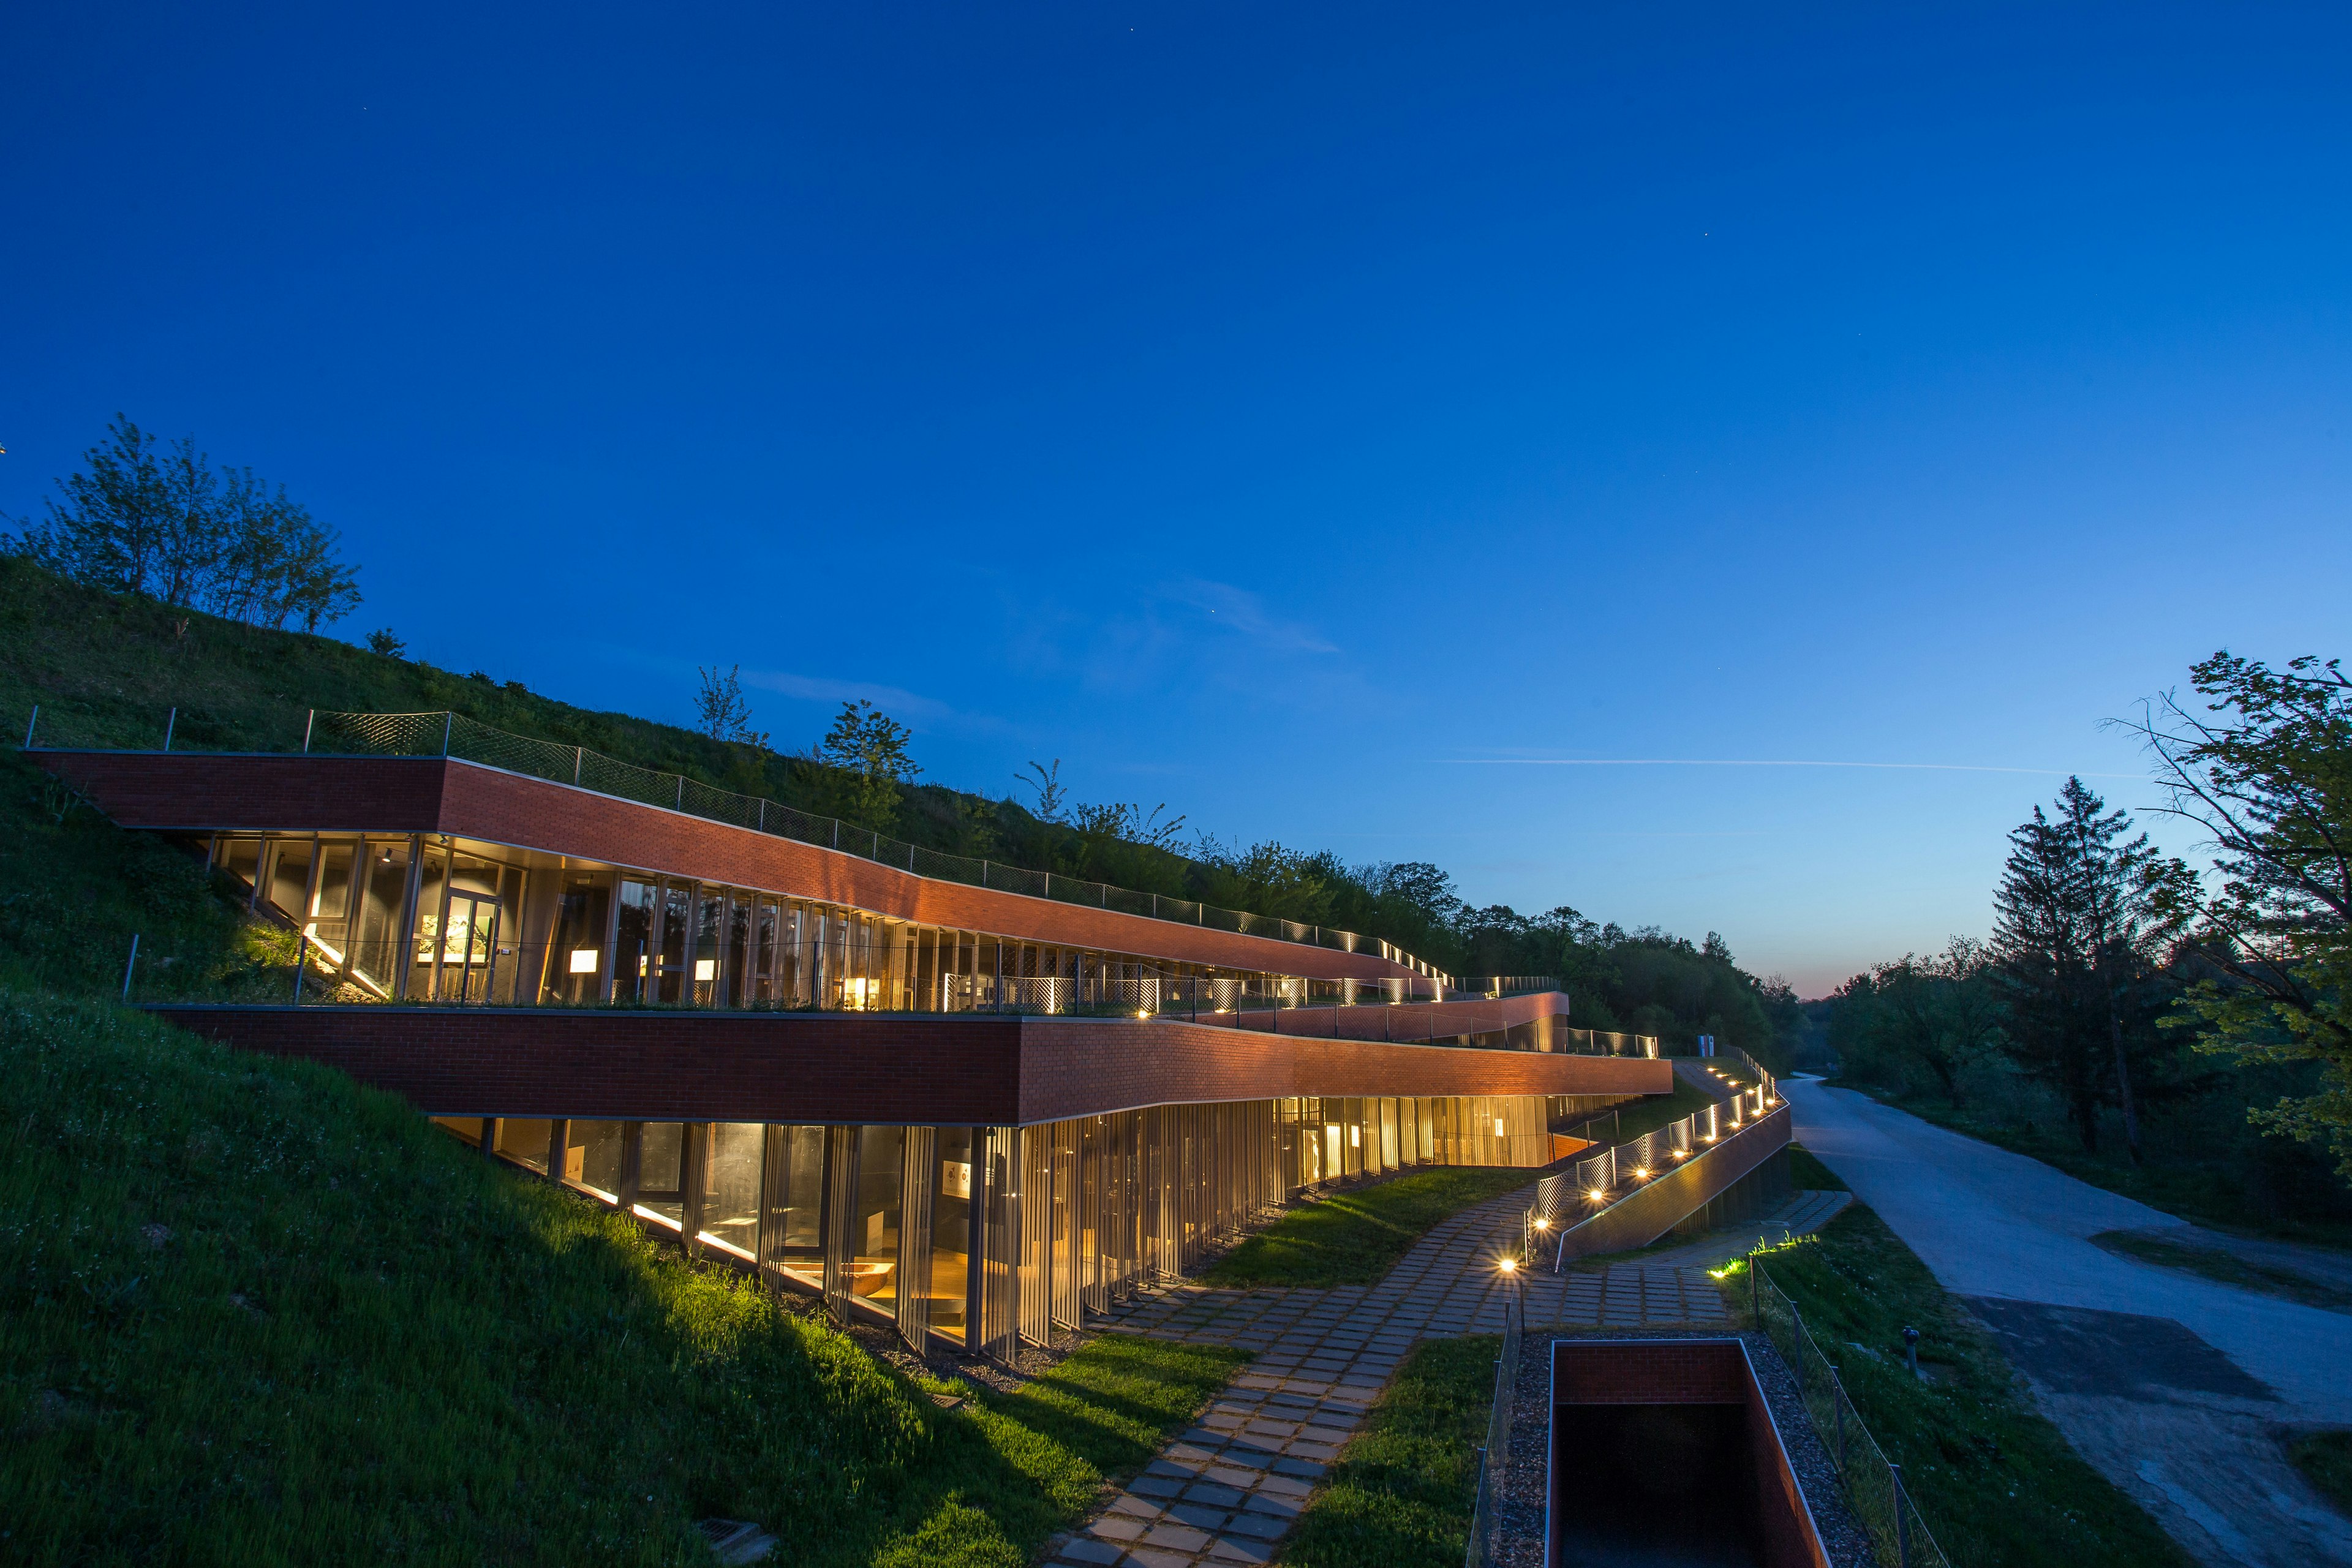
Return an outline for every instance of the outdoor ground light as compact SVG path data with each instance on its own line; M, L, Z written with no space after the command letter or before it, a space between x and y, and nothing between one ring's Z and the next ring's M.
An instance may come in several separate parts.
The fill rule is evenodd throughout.
M1604 1200L1606 1194L1603 1189L1595 1188L1589 1191L1588 1195L1590 1200L1597 1203Z
M1637 1179L1646 1179L1650 1173L1648 1167L1643 1166L1635 1168L1634 1174Z
M1517 1267L1517 1259L1508 1256L1504 1256L1498 1261L1498 1267L1501 1272L1507 1276L1515 1273Z
M1534 1221L1535 1228L1540 1232L1548 1230L1550 1223L1548 1218L1539 1216Z

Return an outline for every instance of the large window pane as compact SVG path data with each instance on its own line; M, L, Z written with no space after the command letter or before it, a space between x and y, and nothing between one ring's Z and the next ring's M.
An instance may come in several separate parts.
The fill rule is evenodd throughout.
M681 1159L683 1151L683 1122L644 1122L643 1127L639 1196L641 1206L669 1220L674 1225L682 1225Z
M625 879L620 882L614 948L614 1001L619 1002L642 1002L653 999L654 936L656 924L658 895L656 887L650 882Z
M352 865L356 846L348 842L330 842L320 847L318 870L303 932L329 966L341 969L348 957Z
M687 968L694 910L691 886L674 883L666 887L661 910L656 999L665 1003L680 1003L689 995Z
M765 1125L758 1123L717 1123L710 1129L709 1184L704 1208L703 1236L735 1249L748 1258L756 1254Z
M823 1232L825 1129L821 1126L780 1126L771 1129L774 1140L766 1200L769 1230L763 1261L795 1281L814 1289L823 1289Z
M859 1130L856 1202L852 1212L851 1256L851 1293L886 1308L895 1308L897 1296L904 1131L901 1127L867 1126Z
M559 895L548 950L541 962L541 996L546 1001L585 1005L601 999L603 989L604 950L611 897L611 877L597 873L565 872Z
M265 902L290 923L299 924L305 918L310 870L313 847L309 838L285 838L272 841Z
M964 1339L969 1233L973 1173L971 1129L948 1126L937 1131L929 1323L933 1330L961 1343Z
M693 984L690 994L694 1005L706 1007L717 1005L722 994L726 945L724 924L728 900L723 889L703 889L697 900L696 934L693 961Z
M722 969L722 994L725 1005L743 1007L755 999L750 986L753 972L752 936L753 900L749 894L734 894L729 899L726 954Z
M436 847L427 847L419 874L418 912L415 921L408 991L410 997L427 1001L436 995L446 891L448 851Z
M371 842L364 847L366 863L352 954L351 972L363 985L387 995L394 983L403 938L402 926L410 861L410 843L405 839Z
M573 1121L570 1125L570 1145L566 1159L565 1179L588 1188L610 1201L618 1201L624 1143L623 1124L618 1121Z

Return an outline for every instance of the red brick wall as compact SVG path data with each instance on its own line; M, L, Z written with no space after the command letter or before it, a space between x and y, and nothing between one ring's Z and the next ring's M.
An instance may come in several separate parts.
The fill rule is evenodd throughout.
M1742 1348L1737 1339L1716 1340L1556 1342L1553 1348L1553 1400L1556 1405L1602 1405L1744 1404L1750 1381Z
M165 830L438 832L839 903L924 923L1213 966L1367 981L1413 973L1372 953L1351 953L915 877L854 856L562 785L441 758L371 758L53 752L34 753L42 765L78 784L124 826Z
M1667 1092L1672 1070L1666 1062L1243 1035L1179 1023L1028 1019L968 1015L751 1014L501 1009L160 1006L153 1010L197 1034L250 1049L320 1060L437 1114L613 1119L1014 1124L1161 1103L1318 1095L1593 1094Z
M1553 1342L1552 1394L1555 1430L1565 1415L1559 1407L1582 1405L1735 1405L1746 1407L1745 1428L1756 1492L1765 1562L1771 1568L1832 1568L1741 1341L1727 1339L1654 1341L1557 1341Z

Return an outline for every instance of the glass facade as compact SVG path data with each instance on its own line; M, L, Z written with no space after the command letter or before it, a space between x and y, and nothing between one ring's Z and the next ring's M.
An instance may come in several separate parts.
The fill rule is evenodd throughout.
M835 1315L888 1321L919 1348L931 1337L1008 1359L1020 1342L1045 1343L1109 1308L1140 1281L1191 1272L1207 1255L1303 1193L1330 1183L1429 1164L1546 1165L1555 1155L1544 1097L1308 1098L1158 1107L1020 1127L493 1121L487 1124L498 1155L545 1175L558 1149L563 1184L759 1273L775 1288L824 1295ZM478 1148L486 1124L481 1118L435 1118L454 1135Z
M922 925L766 889L747 889L433 836L220 836L212 840L213 864L248 884L254 904L309 938L311 961L352 986L333 998L528 1005L665 1005L697 1007L937 1012L976 1010L1148 1016L1172 1011L1209 1016L1248 1008L1391 1001L1390 992L1369 983L1309 981Z

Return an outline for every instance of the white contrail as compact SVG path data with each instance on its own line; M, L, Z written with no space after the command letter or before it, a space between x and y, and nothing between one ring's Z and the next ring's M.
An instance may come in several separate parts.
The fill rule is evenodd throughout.
M1999 765L1811 760L1804 759L1547 758L1477 757L1443 760L1464 764L1562 766L1662 766L1833 768L1906 771L1952 771L2061 777L2071 776L2148 782L2147 776Z

